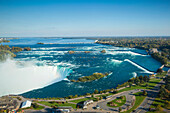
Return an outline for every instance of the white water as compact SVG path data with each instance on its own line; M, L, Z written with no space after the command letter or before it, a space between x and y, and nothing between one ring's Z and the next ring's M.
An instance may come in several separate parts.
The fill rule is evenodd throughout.
M41 88L45 86L49 85L55 82L65 79L67 75L71 72L64 68L60 68L57 66L46 66L48 65L42 66L37 66L30 62L20 65L18 65L18 62L13 60L8 59L6 62L2 63L0 63L0 96L10 94L19 94L24 92L29 91L33 89Z
M108 51L105 53L113 55L122 54L126 54L135 55L144 56L148 56L146 55L142 55L144 54L137 53L130 51L114 51L112 52Z
M113 59L111 59L112 62L117 63L119 64L123 62L124 61Z
M137 73L135 72L132 73L133 77L132 78L134 77L135 79L137 77Z
M137 67L145 72L145 73L154 74L154 72L151 72L145 69L139 65L128 59L123 60L126 61Z

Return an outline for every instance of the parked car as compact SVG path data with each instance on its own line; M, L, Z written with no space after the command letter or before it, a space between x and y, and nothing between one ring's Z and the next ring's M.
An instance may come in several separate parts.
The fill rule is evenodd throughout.
M98 105L96 105L96 109L100 109L100 106Z

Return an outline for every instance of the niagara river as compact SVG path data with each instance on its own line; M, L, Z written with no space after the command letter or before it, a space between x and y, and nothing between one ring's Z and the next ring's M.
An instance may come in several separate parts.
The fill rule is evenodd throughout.
M0 96L4 95L13 94L20 94L26 97L30 98L63 97L71 95L81 95L94 92L95 89L100 90L115 88L119 84L121 84L129 80L130 78L142 75L147 75L154 74L161 65L161 63L152 58L146 51L134 48L130 48L116 47L108 45L103 45L94 43L95 40L81 39L73 39L51 38L21 38L17 39L10 39L10 43L3 43L4 45L8 45L11 47L15 46L23 48L26 47L30 47L32 51L23 51L16 53L16 57L9 59L4 62L0 63L0 74L1 72L0 80L1 78L0 86L5 86L0 88ZM69 80L76 80L80 77L92 75L94 73L107 73L105 72L111 73L110 75L100 79L89 82L72 82ZM101 53L102 49L106 51L106 53ZM74 51L74 53L70 55L69 51ZM40 42L44 44L36 44Z

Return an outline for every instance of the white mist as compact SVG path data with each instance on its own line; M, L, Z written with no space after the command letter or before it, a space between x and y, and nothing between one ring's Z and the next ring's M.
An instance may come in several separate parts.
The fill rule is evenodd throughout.
M23 66L16 64L19 62L12 60L8 59L6 62L2 63L0 63L0 96L10 94L18 94L34 89L43 87L63 79L67 76L65 75L60 74L59 70L57 66L37 66L32 63L26 63L26 65L21 65Z

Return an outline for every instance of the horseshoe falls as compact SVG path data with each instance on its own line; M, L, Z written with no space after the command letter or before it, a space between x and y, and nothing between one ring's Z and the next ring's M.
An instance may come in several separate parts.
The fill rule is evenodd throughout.
M96 40L78 39L73 39L51 38L21 38L17 39L11 39L9 43L2 43L11 46L9 47L15 46L24 48L25 47L30 47L32 51L23 51L16 53L17 56L11 60L10 59L5 62L0 63L0 79L3 80L0 84L0 86L6 86L4 87L0 87L0 95L15 94L20 94L26 97L30 98L34 97L38 98L53 97L63 97L76 94L81 95L94 92L95 89L102 90L111 88L115 88L118 84L122 84L131 78L136 76L153 74L161 65L159 62L154 59L143 50L133 48L129 48L117 47L107 45L103 45L92 43ZM84 76L88 76L96 72L103 73L108 72L112 72L109 76L90 82L78 83L74 82L70 82L70 80L76 80L80 77ZM74 54L69 54L68 51L74 51ZM102 50L106 50L106 53L101 53ZM36 44L40 42L45 44ZM85 53L85 51L90 51L89 53Z

